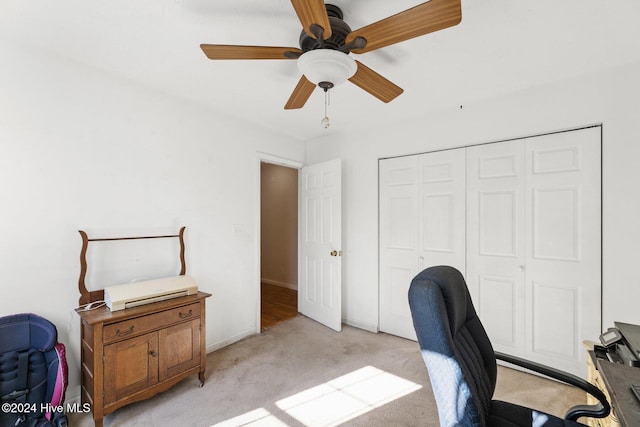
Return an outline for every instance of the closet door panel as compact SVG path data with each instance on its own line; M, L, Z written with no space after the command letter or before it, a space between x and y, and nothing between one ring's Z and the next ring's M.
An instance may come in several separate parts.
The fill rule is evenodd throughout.
M420 270L430 266L443 265L450 265L465 273L465 256L466 246L464 224L466 199L465 194L465 149L454 149L424 154L419 156L420 184L419 189L421 202L419 215L420 221Z
M518 323L518 313L516 310L518 303L517 299L519 290L517 281L513 279L505 277L486 275L479 277L478 290L478 305L486 308L492 306L491 310L485 309L483 315L483 325L487 331L491 331L491 338L493 346L501 346L516 349L517 337L520 326Z
M380 329L385 332L416 340L407 299L408 287L418 268L419 239L418 230L418 199L417 195L418 179L418 164L416 155L383 160L379 162L380 218Z
M526 261L527 293L531 302L527 316L527 328L532 336L526 352L533 359L581 375L586 374L585 354L581 344L584 339L597 340L601 326L601 210L600 127L546 135L526 139L527 215L525 223L526 233L530 237L526 246Z
M521 141L508 142L467 147L467 230L467 270L466 279L475 307L496 350L513 354L523 354L525 347L524 321L525 317L524 260L524 169L523 165L524 149Z
M533 212L531 217L532 241L532 257L536 259L567 261L579 261L580 238L579 227L581 212L580 206L581 202L580 187L573 185L540 188L535 188L531 190Z
M464 228L465 206L465 149L456 149L380 161L380 330L411 339L416 339L408 303L408 288L413 277L426 267L437 265L452 265L465 274L465 232Z
M531 279L532 340L530 344L530 351L540 357L552 359L553 366L558 367L557 358L569 361L578 359L579 353L587 353L577 347L576 343L582 343L582 338L577 334L580 328L577 324L580 308L580 291L574 286L569 286L561 280L550 281L545 283ZM562 369L569 369L569 366Z
M518 212L520 195L518 191L505 189L499 189L495 191L479 191L477 195L478 199L478 228L479 232L477 249L479 255L489 257L495 256L500 257L518 257L517 245L519 240L518 229Z

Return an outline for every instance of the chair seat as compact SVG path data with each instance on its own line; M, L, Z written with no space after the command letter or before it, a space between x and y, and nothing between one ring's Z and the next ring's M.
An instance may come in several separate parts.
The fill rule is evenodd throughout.
M536 411L530 408L503 401L493 400L490 407L488 419L488 426L493 427L519 427L523 426L540 427L587 427L583 424L559 418L555 416L545 413Z

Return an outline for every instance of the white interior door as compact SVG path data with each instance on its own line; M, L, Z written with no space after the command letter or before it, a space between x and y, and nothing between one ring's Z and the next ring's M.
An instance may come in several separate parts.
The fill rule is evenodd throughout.
M341 240L341 159L329 161L301 168L299 231L299 269L298 310L303 314L337 331L341 331L341 257L342 253Z
M451 265L465 273L465 149L454 149L420 155L388 159L380 161L380 330L410 339L416 339L408 303L408 288L413 277L423 269L434 265Z

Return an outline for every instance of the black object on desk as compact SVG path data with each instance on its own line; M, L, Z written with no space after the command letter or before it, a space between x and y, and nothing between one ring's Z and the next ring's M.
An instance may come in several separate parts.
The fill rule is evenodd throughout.
M594 346L594 350L598 358L606 359L614 363L619 363L634 367L640 367L640 325L636 325L619 322L615 322L615 328L610 328L600 336L600 340L603 346Z

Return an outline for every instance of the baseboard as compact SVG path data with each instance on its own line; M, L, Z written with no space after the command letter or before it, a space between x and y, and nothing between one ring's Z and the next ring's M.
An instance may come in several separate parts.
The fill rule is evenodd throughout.
M298 286L295 284L288 283L269 279L263 278L261 278L261 282L264 283L277 286L286 288L294 290L298 290Z
M378 325L372 324L367 323L354 320L353 319L343 318L342 321L344 324L371 332L376 333L380 332L379 331Z
M250 336L256 335L256 328L252 328L241 333L225 339L216 342L211 344L207 345L206 349L206 353L210 353L230 345L234 343Z

